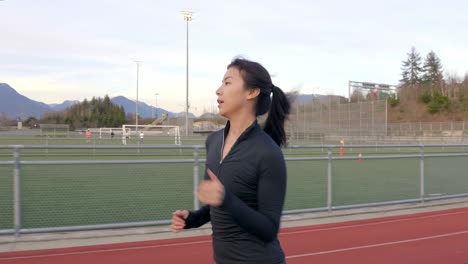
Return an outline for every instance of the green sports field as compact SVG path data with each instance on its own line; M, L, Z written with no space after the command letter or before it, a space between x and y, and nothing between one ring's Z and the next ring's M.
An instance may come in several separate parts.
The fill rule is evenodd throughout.
M151 221L169 219L172 211L176 209L193 208L193 164L190 160L182 163L127 164L124 160L154 160L193 159L193 150L187 149L23 149L20 156L23 161L105 160L118 160L117 164L49 165L21 165L22 215L23 228L49 227ZM347 205L419 198L420 190L420 161L419 157L391 159L365 159L369 156L378 155L420 153L418 148L404 149L397 147L390 149L373 148L345 150L345 155L356 158L351 160L332 160L332 197L334 206ZM327 160L317 160L299 161L288 160L288 183L285 210L327 207ZM426 197L441 195L468 193L468 157L426 157L424 165L425 173L425 191ZM0 229L13 229L13 165L0 165ZM284 149L286 158L327 156L327 148L305 148L303 149ZM429 153L445 152L466 152L461 148L439 148L426 149ZM12 149L0 149L0 161L12 160ZM199 170L201 176L204 172L204 166L202 161ZM359 161L356 153L363 153L364 159ZM339 150L333 148L333 156L337 158ZM62 144L73 142L64 138ZM204 158L204 151L200 150L200 158Z

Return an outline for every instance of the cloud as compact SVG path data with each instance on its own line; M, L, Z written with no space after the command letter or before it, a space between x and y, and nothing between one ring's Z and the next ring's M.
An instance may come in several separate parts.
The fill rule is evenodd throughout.
M135 98L136 68L133 58L143 61L140 74L140 93L142 100L148 103L154 102L154 93L158 91L161 105L175 111L185 106L186 27L178 11L186 9L195 11L195 19L190 24L190 101L192 106L200 108L210 105L228 63L235 55L242 55L262 63L274 76L274 82L288 92L302 83L302 93L333 91L337 94L347 95L347 80L383 82L393 84L399 80L401 62L413 44L424 56L431 48L439 55L445 68L463 74L468 68L465 44L468 40L464 33L468 18L463 14L467 4L463 2L431 0L422 4L418 1L377 1L361 0L346 2L336 0L256 1L241 0L236 2L216 1L185 1L139 0L135 1L91 0L71 1L51 0L45 1L23 0L3 2L0 7L0 30L2 37L0 44L0 81L7 82L27 95L48 102L58 102L68 99L81 99L92 96L119 95Z

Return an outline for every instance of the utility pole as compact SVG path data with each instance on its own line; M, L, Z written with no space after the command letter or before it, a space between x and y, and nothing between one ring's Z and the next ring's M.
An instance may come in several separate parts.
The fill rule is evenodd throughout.
M189 126L188 116L189 110L189 22L193 20L193 16L194 12L188 11L182 11L179 13L181 13L183 17L186 22L186 96L185 117L185 132L186 136L188 136Z

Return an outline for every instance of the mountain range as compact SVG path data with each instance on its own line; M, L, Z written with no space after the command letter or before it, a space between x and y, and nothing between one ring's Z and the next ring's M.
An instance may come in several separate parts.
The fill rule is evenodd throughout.
M24 120L32 116L32 117L41 118L46 112L55 111L61 111L75 104L80 103L80 101L74 100L67 100L60 104L47 104L29 98L19 93L9 85L5 83L0 83L0 114L6 115L9 119L19 119ZM171 118L185 116L184 112L177 113L161 108L157 108L142 102L138 102L138 115L143 118L148 118L152 117L153 113L159 117L161 117L162 113L166 113ZM110 99L112 102L120 106L122 106L127 114L135 114L135 101L129 99L123 96L118 96ZM196 116L189 112L189 118L193 118Z
M9 119L18 119L25 120L29 117L41 118L46 112L55 111L61 111L75 104L80 103L80 101L74 100L67 100L60 104L46 104L29 98L19 93L9 85L5 83L0 83L0 114L6 115ZM141 118L151 118L154 114L160 118L164 112L171 118L185 116L185 112L172 112L165 109L156 107L156 108L143 102L138 102L138 113ZM116 104L123 107L126 114L135 114L135 101L129 99L123 96L111 97L111 101ZM303 104L316 100L321 101L326 99L327 97L323 95L311 94L297 94L294 99L294 103ZM189 118L195 118L195 114L189 113Z

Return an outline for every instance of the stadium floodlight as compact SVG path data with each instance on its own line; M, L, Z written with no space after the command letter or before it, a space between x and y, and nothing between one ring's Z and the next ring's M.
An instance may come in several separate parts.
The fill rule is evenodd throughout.
M135 124L138 129L138 106L139 84L139 70L141 62L142 61L136 60L134 59L135 64L136 62L137 70L136 87L136 105L135 120Z
M188 122L189 102L189 22L193 20L193 16L194 12L188 11L181 11L180 13L183 17L184 21L186 21L186 97L185 118L185 133L187 137L188 135Z

